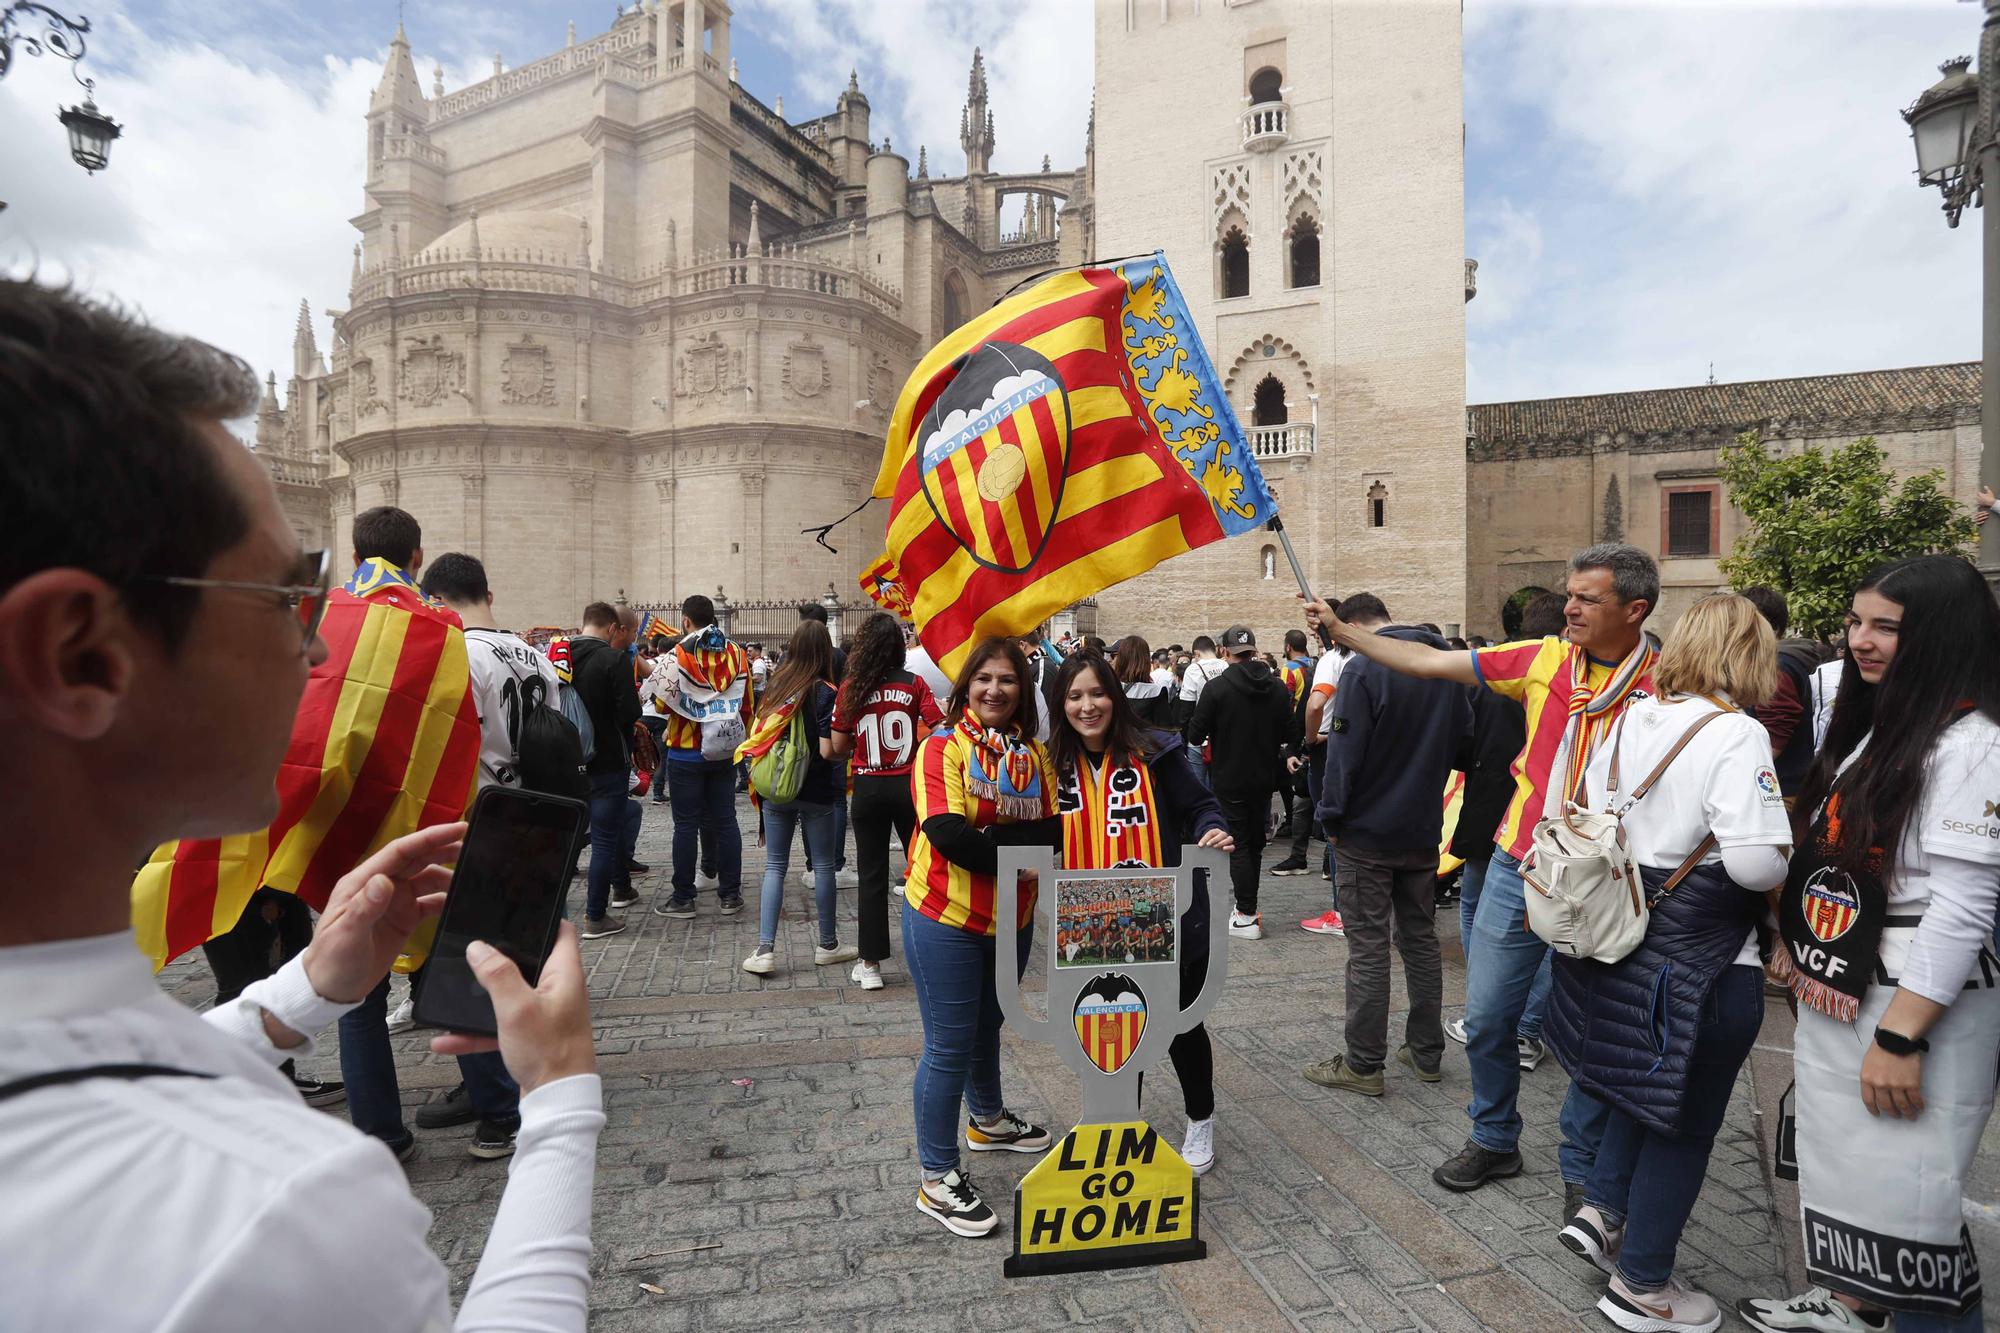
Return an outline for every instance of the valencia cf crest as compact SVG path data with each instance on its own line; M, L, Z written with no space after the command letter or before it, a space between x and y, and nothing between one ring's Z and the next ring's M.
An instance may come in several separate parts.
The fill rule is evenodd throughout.
M1075 1028L1082 1047L1095 1065L1106 1074L1116 1073L1132 1055L1140 1043L1146 1021L1146 1000L1135 982L1121 973L1104 973L1094 977L1077 997L1074 1009Z
M1068 393L1052 361L1020 344L988 341L968 356L920 424L920 469L924 496L941 524L979 565L1005 574L1020 574L1035 566L1053 528L1063 497L1071 424Z
M1848 933L1860 914L1860 900L1849 876L1833 866L1825 866L1813 873L1803 886L1801 908L1804 921L1815 937L1825 943L1832 943Z

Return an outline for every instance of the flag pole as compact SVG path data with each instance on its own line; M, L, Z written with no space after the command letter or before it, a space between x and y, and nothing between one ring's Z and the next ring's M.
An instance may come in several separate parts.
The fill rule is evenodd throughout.
M1304 571L1282 522L1282 518L1274 513L1266 528L1277 535L1281 547L1305 600L1309 603L1315 600ZM1330 630L1323 624L1318 624L1316 628L1323 647L1330 650L1334 647Z

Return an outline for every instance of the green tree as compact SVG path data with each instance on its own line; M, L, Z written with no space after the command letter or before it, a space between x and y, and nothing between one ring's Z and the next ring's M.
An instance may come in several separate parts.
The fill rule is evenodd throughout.
M1872 436L1827 451L1813 445L1796 454L1775 455L1753 430L1723 449L1718 473L1748 525L1731 553L1721 561L1721 571L1734 587L1767 585L1782 591L1790 602L1792 633L1825 639L1840 628L1854 588L1871 567L1888 560L1930 553L1963 551L1975 537L1975 526L1964 505L1943 490L1943 475L1935 469L1898 482Z

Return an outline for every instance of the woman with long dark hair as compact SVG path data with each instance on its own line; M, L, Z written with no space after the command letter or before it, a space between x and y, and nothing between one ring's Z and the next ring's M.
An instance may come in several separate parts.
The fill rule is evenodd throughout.
M1139 722L1150 728L1168 729L1174 726L1175 692L1154 679L1151 650L1146 640L1136 635L1129 635L1118 642L1111 665L1112 671Z
M905 668L905 637L897 619L884 611L869 615L856 634L832 718L832 756L837 760L853 755L851 816L858 866L858 941L860 957L850 977L865 990L882 989L881 964L890 954L888 923L889 841L892 828L902 844L907 864L917 818L910 790L910 773L918 742L942 720L942 709L923 680Z
M1184 740L1178 732L1144 727L1112 667L1100 656L1085 653L1065 661L1056 681L1061 708L1054 721L1051 744L1062 830L1062 863L1066 869L1108 869L1127 864L1174 866L1187 842L1228 852L1235 848L1219 804L1189 766ZM1174 1039L1168 1050L1183 1090L1189 1119L1181 1155L1198 1175L1206 1172L1214 1162L1214 1099L1212 1049L1205 1025L1197 1025ZM1207 975L1210 921L1207 887L1202 885L1177 923L1183 1008L1199 994ZM1125 790L1123 813L1135 802L1145 818L1111 818L1108 792ZM1124 927L1141 939L1154 921ZM1138 660L1148 662L1150 655L1141 641Z
M825 966L856 958L855 946L842 946L837 939L835 873L838 831L834 805L840 798L837 764L832 760L831 723L834 708L833 647L825 624L803 619L793 633L782 665L774 672L757 704L757 723L766 725L777 713L795 710L803 719L809 759L796 799L782 804L765 800L760 806L767 861L760 898L760 943L742 966L745 971L765 976L776 969L775 944L793 833L802 832L808 861L813 868L818 937L813 962Z
M918 998L925 1036L913 1090L921 1172L918 1208L959 1236L981 1236L993 1230L998 1220L961 1168L958 1138L961 1103L969 1113L962 1127L970 1151L1041 1152L1050 1145L1048 1130L1011 1114L1002 1098L999 1059L1000 1010L995 981L997 965L1024 970L1032 940L1036 890L1023 883L1018 896L1018 950L1016 958L998 961L994 921L999 845L1056 845L1060 837L1047 749L1034 739L1039 712L1025 654L1014 638L989 638L973 649L958 676L941 727L920 744L911 783L919 828L910 856L902 918L904 960Z
M1826 740L1794 807L1796 850L1779 905L1782 964L1799 1005L1795 1057L1799 1184L1813 1289L1796 1298L1745 1299L1737 1311L1758 1330L1886 1328L1892 1313L1898 1333L1982 1329L1979 1267L1964 1226L1962 1184L1994 1105L1994 1073L2000 1052L2000 967L1990 948L2000 890L2000 606L1969 561L1935 554L1880 566L1856 590L1847 618L1847 654Z

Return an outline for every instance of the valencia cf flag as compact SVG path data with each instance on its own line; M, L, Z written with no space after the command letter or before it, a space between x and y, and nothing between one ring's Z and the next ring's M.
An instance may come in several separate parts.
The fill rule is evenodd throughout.
M364 596L334 590L320 631L330 654L310 675L277 780L281 811L270 827L239 836L165 844L140 871L132 888L136 941L158 966L234 927L251 895L262 885L294 893L322 910L336 881L387 842L422 828L463 818L477 780L480 736L463 633L454 614L428 606L412 588L390 585Z
M1146 1021L1146 1002L1136 983L1123 974L1107 973L1094 977L1078 997L1074 1009L1074 1023L1079 1042L1094 1064L1106 1074L1116 1073L1134 1053L1142 1037Z
M862 586L884 609L912 614L926 650L951 675L979 638L1025 632L1050 614L1188 550L1262 526L1276 514L1274 503L1162 255L1071 271L1047 278L954 331L927 355L909 378L895 409L873 495L892 501L885 552L862 576Z

